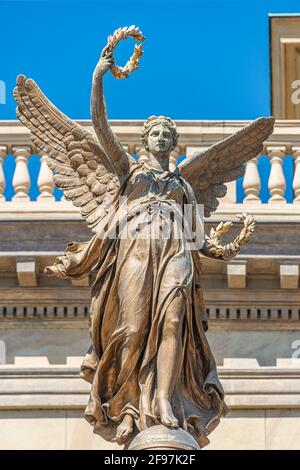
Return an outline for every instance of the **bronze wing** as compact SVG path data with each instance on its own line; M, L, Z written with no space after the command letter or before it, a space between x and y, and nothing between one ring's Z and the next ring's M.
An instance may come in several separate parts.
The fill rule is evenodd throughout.
M66 116L51 103L33 80L21 75L17 77L17 84L14 90L14 96L17 102L17 115L22 124L30 129L32 141L38 150L48 155L47 164L55 172L54 181L58 188L64 190L65 199L72 201L75 206L79 207L82 215L86 220L89 227L94 228L103 216L106 209L119 190L119 181L112 164L100 144L94 131L85 128Z
M236 180L245 174L245 163L260 154L263 149L263 142L272 134L275 121L273 117L266 118L262 117L257 119L234 134L219 142L204 151L195 152L192 156L187 158L179 165L179 169L183 177L190 183L193 188L199 204L204 204L204 215L208 217L215 211L219 203L217 198L225 197L227 189L225 183Z

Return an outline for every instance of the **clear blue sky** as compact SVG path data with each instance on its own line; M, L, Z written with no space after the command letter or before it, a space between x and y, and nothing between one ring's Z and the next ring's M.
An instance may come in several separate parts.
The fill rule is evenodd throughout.
M127 80L120 81L107 74L105 86L109 117L113 119L143 119L152 114L164 114L176 119L250 119L270 114L269 30L268 13L297 13L300 9L300 0L209 0L190 0L88 1L65 0L59 1L0 1L1 45L0 80L5 80L7 88L7 105L0 105L0 119L15 119L15 105L11 95L16 75L22 73L35 79L46 94L56 105L72 118L81 119L89 118L89 98L92 72L107 36L120 26L134 24L140 27L147 38L140 69ZM127 44L121 44L117 53L117 63L125 62L133 49L129 40Z
M169 0L123 1L39 1L0 1L1 39L0 79L7 83L7 106L0 106L0 119L15 119L14 103L11 94L16 75L23 73L35 79L47 95L65 112L73 118L89 118L89 97L92 72L107 36L120 26L134 24L138 25L147 37L140 69L127 80L119 81L108 75L106 81L106 93L110 118L145 118L151 114L165 114L177 119L250 119L270 113L269 44L268 13L281 13L296 12L300 10L300 2L292 0L271 1L261 0L217 0L173 1ZM118 50L118 57L127 55L124 50Z

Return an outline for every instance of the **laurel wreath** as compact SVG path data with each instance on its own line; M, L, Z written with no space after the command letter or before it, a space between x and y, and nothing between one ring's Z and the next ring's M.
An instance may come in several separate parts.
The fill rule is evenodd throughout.
M254 217L245 213L244 213L237 217L245 224L239 235L231 242L226 245L222 245L220 241L220 237L229 232L233 224L232 222L221 222L214 230L213 227L210 231L210 234L205 236L206 241L209 251L217 257L221 257L224 253L225 250L229 250L233 255L239 252L241 246L248 242L254 232L256 223Z
M136 42L144 42L145 38L139 28L134 25L133 26L120 28L115 31L112 35L108 37L108 43L109 49L112 53L119 42L128 38L128 37L132 37ZM120 79L128 78L129 73L136 71L139 67L138 63L143 54L142 48L142 44L138 44L140 45L135 45L133 54L125 65L126 66L120 67L114 64L111 68L112 73L115 78Z

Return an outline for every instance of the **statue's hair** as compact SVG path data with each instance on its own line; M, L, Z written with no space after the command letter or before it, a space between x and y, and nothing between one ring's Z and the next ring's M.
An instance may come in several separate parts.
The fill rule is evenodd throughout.
M147 151L148 149L148 144L147 142L149 133L151 129L155 126L159 124L163 125L169 128L172 138L172 150L176 147L179 135L178 135L175 122L170 118L163 116L150 116L145 122L142 130L140 134L141 139L143 144Z

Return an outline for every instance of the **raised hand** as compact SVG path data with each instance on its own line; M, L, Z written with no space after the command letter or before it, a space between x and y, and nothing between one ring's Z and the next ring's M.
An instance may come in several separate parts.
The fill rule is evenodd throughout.
M101 53L101 56L96 68L98 72L102 75L104 75L114 64L115 63L110 45L106 45L108 46L105 46Z

